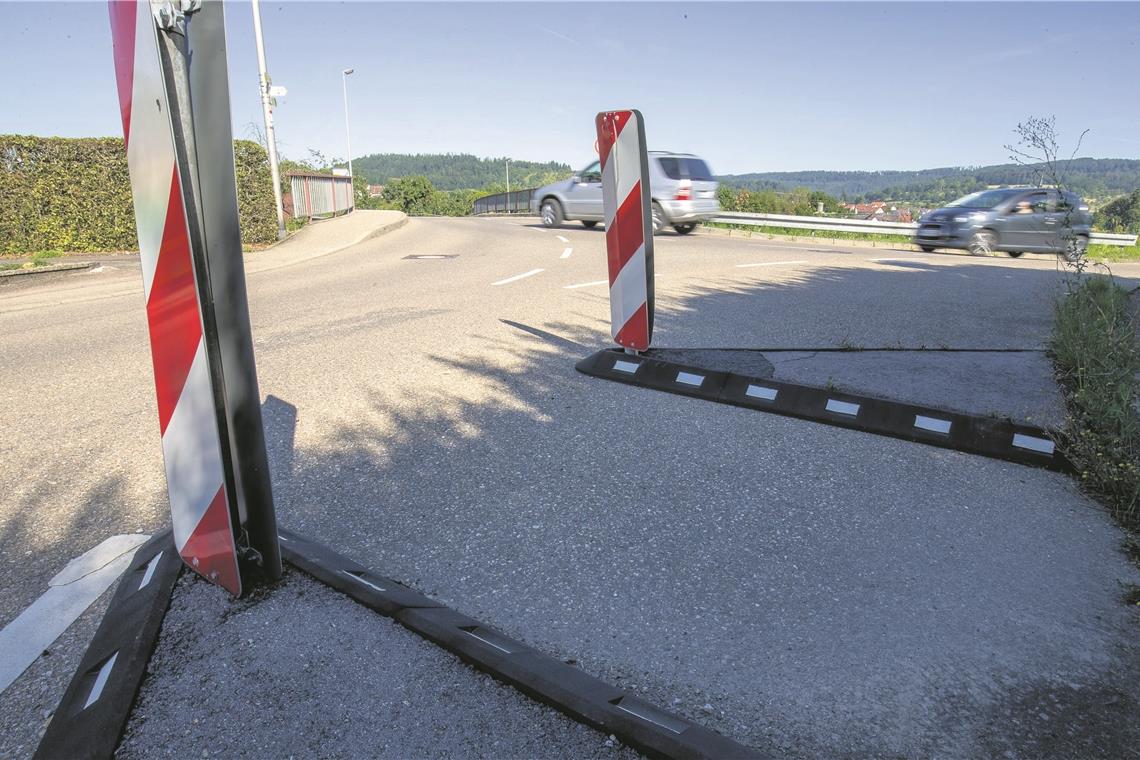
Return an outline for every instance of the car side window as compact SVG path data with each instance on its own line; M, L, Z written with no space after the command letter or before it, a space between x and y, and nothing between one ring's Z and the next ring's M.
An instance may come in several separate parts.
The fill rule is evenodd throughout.
M1026 199L1033 213L1044 213L1048 210L1049 202L1049 197L1047 193L1043 192L1029 194Z
M600 182L602 178L601 175L600 161L595 161L580 172L581 182Z

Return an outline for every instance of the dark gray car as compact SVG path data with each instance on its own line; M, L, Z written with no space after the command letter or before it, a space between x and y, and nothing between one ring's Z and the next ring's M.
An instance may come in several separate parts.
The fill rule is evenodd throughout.
M1080 258L1087 250L1091 228L1091 215L1088 207L1077 194L1045 188L1003 188L982 191L962 197L945 207L928 213L921 217L913 242L925 251L946 248L966 249L977 255L985 255L995 251L1004 251L1015 257L1025 252L1053 253L1072 261Z

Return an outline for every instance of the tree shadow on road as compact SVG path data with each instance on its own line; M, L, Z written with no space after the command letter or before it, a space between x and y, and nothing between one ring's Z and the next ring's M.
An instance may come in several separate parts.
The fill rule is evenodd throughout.
M1118 551L1118 530L1063 475L610 383L576 374L574 362L607 343L604 301L588 295L573 319L535 324L503 313L496 329L478 337L485 351L455 355L440 350L390 359L409 366L406 378L381 385L362 382L360 412L319 445L296 451L270 446L281 523L530 643L744 742L791 756L985 755L985 747L1039 748L1016 722L1062 720L1049 753L1089 756L1119 755L1140 737L1118 710L1139 707L1137 650L1129 634L1137 615L1119 604L1117 581L1135 575ZM659 342L692 346L829 345L899 334L904 341L1039 345L1048 327L1048 294L1058 286L1055 273L1026 271L1005 286L1003 269L980 263L947 273L937 267L821 268L779 280L711 278L705 283L661 288ZM291 441L280 429L306 411L271 415L266 409L267 439ZM993 304L966 305L963 292L995 296Z

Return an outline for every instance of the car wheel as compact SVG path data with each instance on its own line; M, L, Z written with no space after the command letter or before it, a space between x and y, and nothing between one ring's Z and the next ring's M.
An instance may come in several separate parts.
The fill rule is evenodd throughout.
M651 208L651 212L652 232L654 235L659 234L663 231L667 223L667 219L663 210L657 202L653 202Z
M1087 252L1089 242L1088 238L1082 235L1071 238L1066 242L1066 246L1062 255L1067 262L1074 263L1079 261L1084 257Z
M984 230L975 234L972 238L968 246L968 250L972 255L983 256L987 256L992 254L996 247L997 241L996 236L990 231Z
M556 199L549 198L544 200L540 212L542 223L545 227L556 228L562 225L564 217L561 205Z
M582 223L585 228L591 229L595 227L598 223L597 221L589 220L583 220Z
M1007 252L1010 257L1014 258L1018 258L1023 255L1024 252L1020 251L1011 251Z
M695 223L680 223L674 225L674 228L678 233L683 235L691 233L695 229L696 225Z
M935 247L933 246L919 245L920 249L925 252L929 253L935 251Z

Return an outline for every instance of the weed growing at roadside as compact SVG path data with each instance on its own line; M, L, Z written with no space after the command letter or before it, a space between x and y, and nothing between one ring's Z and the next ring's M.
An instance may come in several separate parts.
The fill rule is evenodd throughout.
M1140 417L1135 406L1140 396L1136 377L1140 370L1140 345L1136 332L1136 316L1130 309L1128 292L1116 285L1111 276L1088 276L1080 278L1057 303L1055 327L1048 348L1065 395L1069 416L1059 444L1077 468L1084 485L1104 496L1117 519L1129 530L1140 530Z

